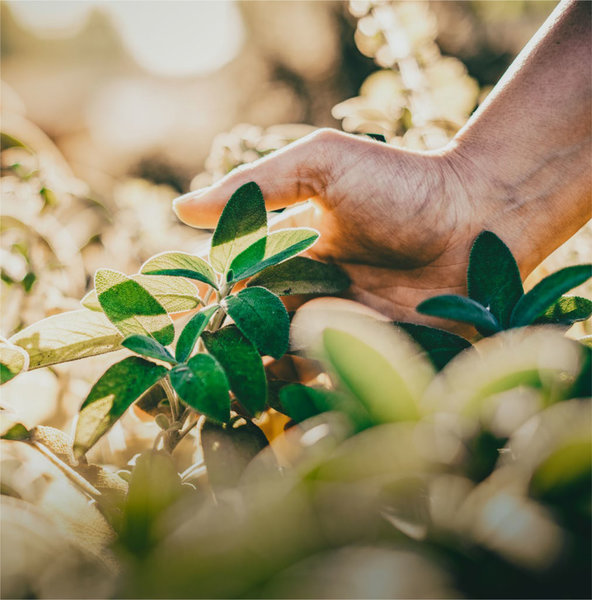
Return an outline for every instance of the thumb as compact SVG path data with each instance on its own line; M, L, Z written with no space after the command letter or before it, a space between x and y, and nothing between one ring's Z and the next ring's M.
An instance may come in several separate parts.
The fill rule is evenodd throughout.
M336 143L344 135L332 129L321 129L273 153L254 162L241 166L210 187L183 195L174 201L173 208L179 218L189 225L206 228L215 227L219 217L230 196L241 186L251 181L257 183L261 189L268 211L285 207L318 196L323 189L331 166L331 156Z

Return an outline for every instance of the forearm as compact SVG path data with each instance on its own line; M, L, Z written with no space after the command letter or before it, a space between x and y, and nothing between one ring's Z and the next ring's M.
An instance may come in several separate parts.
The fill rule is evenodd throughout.
M591 190L592 136L590 3L586 2L568 2L558 6L543 27L525 48L484 103L453 141L448 152L460 172L472 178L479 177L483 183L472 186L475 202L489 204L483 208L495 225L502 227L518 258L523 274L527 273L586 222L592 212Z

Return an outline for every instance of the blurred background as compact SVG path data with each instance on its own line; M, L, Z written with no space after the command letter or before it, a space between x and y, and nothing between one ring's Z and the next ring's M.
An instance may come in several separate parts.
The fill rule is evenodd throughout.
M79 300L92 286L94 270L103 266L132 274L151 255L167 250L197 251L207 240L207 233L181 225L170 210L171 200L180 193L211 183L241 163L251 161L319 127L328 125L351 132L383 134L390 144L427 150L444 145L477 107L527 41L555 7L556 1L461 2L285 1L40 1L6 0L0 3L2 50L1 304L0 334L6 337L45 316L80 308ZM19 404L20 419L30 426L43 422L67 429L80 402L94 380L114 359L109 356L28 373L3 389L3 404ZM586 258L592 237L587 229L558 251L533 277Z

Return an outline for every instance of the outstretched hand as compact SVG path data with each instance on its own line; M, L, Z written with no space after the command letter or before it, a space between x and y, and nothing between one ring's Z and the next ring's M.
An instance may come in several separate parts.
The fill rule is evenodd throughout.
M255 181L261 188L269 211L311 199L313 206L308 210L285 214L291 226L308 225L318 229L322 235L310 253L319 259L335 261L347 272L353 283L347 295L395 319L450 326L449 322L438 321L415 313L415 306L430 296L445 293L464 293L469 247L480 230L492 225L487 220L493 211L477 211L469 198L470 182L455 167L455 158L448 153L427 155L405 151L375 141L325 129L316 132L265 158L239 168L205 191L188 194L175 202L175 209L179 217L189 225L214 228L227 200L237 188L249 181Z

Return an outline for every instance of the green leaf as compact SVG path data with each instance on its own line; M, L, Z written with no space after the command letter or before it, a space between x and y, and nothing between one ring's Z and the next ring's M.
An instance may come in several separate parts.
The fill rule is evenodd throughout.
M133 402L167 373L167 369L136 356L126 358L110 367L94 385L81 407L76 429L74 445L74 452L79 457L98 441L125 412Z
M198 339L208 324L211 318L219 308L219 305L213 305L205 308L192 317L192 319L186 324L177 341L175 354L177 361L182 362L186 361L191 354Z
M293 420L299 423L331 409L328 404L325 395L325 391L316 389L300 384L290 384L282 388L279 393L280 402L284 412L287 415Z
M220 273L226 273L234 258L247 248L267 235L267 217L263 197L259 186L253 182L249 182L241 187L231 196L222 213L212 239L212 245L210 253L210 261L213 267Z
M261 357L254 346L241 332L236 326L231 325L211 333L206 331L202 336L206 348L218 361L224 369L232 390L241 404L253 417L264 410L267 402L267 382L264 368Z
M576 322L585 320L592 316L592 300L578 296L562 296L543 313L540 317L536 319L535 323L540 324L555 324L570 325Z
M206 261L199 257L191 254L180 252L165 252L151 258L142 265L140 272L146 275L165 275L179 277L184 277L203 282L217 289L216 276L212 268Z
M473 300L457 295L440 295L426 300L419 304L416 309L419 313L428 315L473 324L479 332L486 336L491 335L497 332L501 329L499 324L493 315L485 308Z
M12 379L21 372L27 370L29 363L29 355L20 347L2 340L0 343L0 385L5 383Z
M200 434L201 443L208 474L209 483L217 494L237 485L247 466L258 453L269 445L268 441L261 429L251 422L241 419L229 424L221 425L207 420L203 423Z
M170 373L171 383L184 403L216 421L225 423L230 417L230 402L228 381L223 369L216 359L206 354L196 354L185 364L174 367Z
M381 423L417 419L418 412L414 395L404 378L384 356L375 349L348 333L327 327L323 333L323 344L330 362L345 385L363 405L375 423Z
M29 355L29 370L50 365L93 356L121 349L120 343L123 337L103 314L83 309L59 314L42 320L19 332L10 338L10 342L23 348Z
M151 337L139 334L134 334L134 335L127 337L122 341L122 345L135 353L167 362L171 364L177 364L177 362L166 348L154 339Z
M401 328L413 338L427 353L435 367L440 370L453 358L465 349L471 347L471 343L462 337L440 329L417 324L400 322L395 322L395 325Z
M475 240L470 253L467 281L469 298L488 308L503 328L508 327L512 310L524 293L520 273L514 257L509 249L498 236L489 231L483 231Z
M171 455L165 452L152 450L143 453L137 459L129 481L129 489L124 506L122 523L119 538L119 542L130 551L139 556L146 556L162 537L160 530L162 514L181 497L183 489L181 479L178 473Z
M260 253L262 244L261 240L245 250L233 260L231 266L234 282L251 277L266 268L277 264L292 257L313 245L319 237L319 233L315 229L305 228L295 228L277 231L267 236L264 246L264 260L255 257Z
M371 133L366 133L363 135L365 135L375 140L383 143L387 143L386 140L385 136L383 134Z
M250 287L242 290L236 295L228 296L222 303L228 313L241 331L255 346L260 352L278 359L287 351L289 340L289 327L290 323L288 314L282 302L276 295L261 287Z
M519 300L512 313L511 322L511 327L519 327L531 324L536 318L540 316L566 292L588 280L592 275L592 264L583 264L564 268L550 275L541 281Z
M95 286L100 304L108 318L125 337L134 334L150 335L164 346L170 344L174 338L174 326L164 307L145 289L138 283L125 275L116 271L101 269L96 272L95 279Z
M0 434L0 439L6 440L17 441L24 441L30 439L31 433L22 423L18 422L11 422L9 426L4 430L4 427L2 427L3 430Z
M200 303L197 288L190 282L180 277L134 274L129 277L141 285L161 303L168 313L182 312L196 308ZM103 311L98 299L95 290L90 290L80 302L84 307L95 311Z
M295 257L280 264L269 267L248 281L247 287L258 286L263 287L276 294L282 296L297 294L330 294L342 292L348 288L351 282L348 276L336 265L323 263L304 257Z

